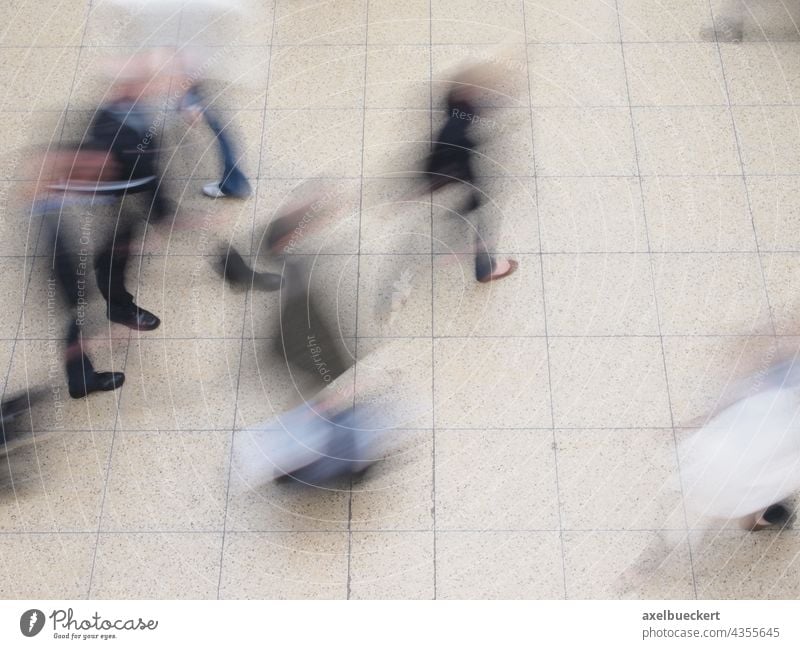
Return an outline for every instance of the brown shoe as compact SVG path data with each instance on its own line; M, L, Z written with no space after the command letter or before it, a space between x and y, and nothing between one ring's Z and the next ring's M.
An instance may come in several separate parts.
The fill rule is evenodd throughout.
M518 262L512 259L508 259L509 264L509 268L502 273L498 274L491 274L485 278L477 279L481 283L488 283L494 281L496 281L509 276L517 270L518 266Z

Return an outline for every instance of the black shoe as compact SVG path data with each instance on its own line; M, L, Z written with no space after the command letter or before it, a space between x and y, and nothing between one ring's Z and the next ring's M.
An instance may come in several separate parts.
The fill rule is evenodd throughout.
M253 288L265 291L277 291L282 285L282 276L274 273L259 273L250 268L239 253L234 248L222 251L214 267L220 275L232 285L242 289Z
M69 385L69 394L73 399L77 399L85 397L94 392L115 390L123 385L126 376L121 372L92 372L86 379L83 385L75 386Z
M762 515L762 518L771 525L783 525L789 520L790 513L787 507L781 504L774 504L767 508Z
M128 306L109 306L107 313L109 320L139 331L147 331L156 329L160 324L160 318L149 312L132 304Z

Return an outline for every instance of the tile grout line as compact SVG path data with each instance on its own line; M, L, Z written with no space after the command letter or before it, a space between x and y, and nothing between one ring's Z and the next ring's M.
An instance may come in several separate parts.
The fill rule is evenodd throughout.
M364 28L365 32L363 45L364 51L363 89L361 110L362 114L361 143L361 172L359 178L359 216L358 221L357 256L355 294L354 354L353 379L353 409L356 409L358 361L358 332L361 268L361 251L364 180L365 149L366 109L368 66L369 16L370 1L366 0L366 6ZM352 548L352 514L353 492L353 478L351 474L349 481L348 500L347 550L346 600L351 600L351 570Z
M541 224L539 216L539 193L536 154L533 101L530 72L528 48L526 45L525 70L530 105L529 114L532 158L536 216L539 245L539 264L543 315L544 335L548 380L549 400L551 420L551 437L554 465L557 510L559 522L559 537L562 573L563 587L563 599L568 599L563 517L558 464L558 447L557 443L553 399L552 377L549 344L549 333L547 319L547 307L545 289L543 256L541 252L542 243ZM527 27L526 4L525 0L521 0L523 25L526 41L528 40Z
M730 97L729 87L725 70L725 64L722 56L716 29L716 21L711 0L708 0L708 6L712 21L712 28L714 32L714 41L727 100L728 114L730 118L735 140L738 159L741 171L741 177L747 200L747 205L758 257L759 267L773 335L777 332L764 269L764 260L762 256L757 228L756 228L751 196L747 180L747 176L743 158L739 133Z
M216 594L216 599L220 600L223 574L225 548L227 537L227 523L230 495L230 486L235 445L236 428L239 411L239 392L244 364L243 362L245 346L247 325L248 304L252 304L252 290L246 292L242 307L242 324L238 360L238 366L233 417L230 435L230 443L225 494L225 501L219 562L218 580ZM264 104L262 110L262 130L260 135L258 165L254 184L255 188L253 215L251 223L250 244L250 251L254 268L256 255L254 250L255 226L258 211L260 176L263 154L266 125L266 116L273 58L272 44L274 37L278 0L273 0L272 7L273 16L269 49L269 60L264 95Z
M433 600L437 600L438 594L437 535L436 486L436 438L435 387L435 285L434 262L435 258L434 245L434 209L433 190L427 193L430 204L430 219L429 224L430 230L431 308L431 434L432 443L431 448L432 472L431 497L433 572ZM434 93L433 83L432 0L428 0L428 24L429 34L428 45L429 67L428 73L429 96L429 153L433 151L434 141L433 107Z
M681 474L677 438L674 419L669 377L667 366L655 271L647 217L647 209L644 203L644 193L642 180L639 149L636 126L631 99L629 78L625 53L625 44L623 40L622 19L619 8L619 0L614 0L616 9L619 33L620 37L619 46L623 64L631 128L640 198L642 202L642 212L651 280L651 286L653 293L653 300L658 328L658 336L662 359L662 364L672 436L681 495L681 501L685 528L684 532L692 578L692 586L695 600L697 598L697 586L693 555L688 530L688 521Z

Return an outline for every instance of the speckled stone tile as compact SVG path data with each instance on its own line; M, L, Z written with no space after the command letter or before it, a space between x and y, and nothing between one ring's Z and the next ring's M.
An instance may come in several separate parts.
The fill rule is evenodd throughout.
M755 253L718 254L714 253L693 253L689 254L661 254L653 256L656 291L661 321L661 332L666 335L693 335L746 334L761 331L770 326L770 317L764 283L758 257Z
M451 430L443 429L436 432L436 512L437 530L554 530L560 527L555 477L556 472L552 430Z
M538 178L538 203L543 252L553 253L582 252L646 252L648 248L647 232L638 178Z
M671 177L655 176L642 179L642 187L651 248L655 252L708 252L755 251L756 245L746 189L741 177Z
M436 532L437 587L436 594L438 599L561 599L564 595L564 577L561 562L561 546L558 532Z
M375 254L406 253L428 254L431 249L431 206L429 194L419 195L416 182L410 179L368 178L363 181L360 217L360 248L363 253Z
M633 114L640 170L642 175L736 175L741 173L736 139L729 109L720 107L661 107L654 108L633 108Z
M495 259L513 259L519 263L518 271L501 281L482 284L476 280L474 255L435 255L433 304L435 335L444 337L457 336L541 336L545 334L540 260L538 255L496 254Z
M537 173L542 176L630 176L636 174L636 159L630 113L629 108L585 108L549 107L535 109L533 116L534 137L536 142L536 163Z
M527 38L529 42L560 43L570 43L619 42L620 37L618 16L615 7L604 0L524 0Z
M4 89L3 97L0 103L0 110L26 111L41 110L61 110L65 108L70 95L72 81L78 58L78 50L74 48L43 47L28 48L0 47L0 84Z
M795 65L800 49L800 43L782 42L770 43L720 43L720 52L724 66L729 95L733 105L757 105L794 104L800 103L800 74Z
M746 181L752 208L753 220L760 250L765 251L800 251L800 237L796 226L800 221L800 177L766 176L764 177L748 177Z
M97 537L96 531L89 534L0 534L0 595L5 599L82 599L87 597Z
M436 43L469 43L473 42L486 43L500 43L519 42L524 40L523 10L521 4L513 0L470 0L460 3L457 12L453 10L452 4L446 0L431 0L431 42Z
M90 597L96 599L216 599L223 536L221 531L217 533L159 533L99 534Z
M321 46L317 47L282 47L274 48L268 102L269 109L292 109L323 108L351 109L362 108L364 100L365 50L364 46Z
M394 108L399 109L403 108L426 109L430 106L431 51L429 47L414 45L370 45L367 49L366 72L366 107L379 109ZM403 65L398 67L398 61L402 61Z
M741 150L743 167L746 174L800 174L800 111L795 107L778 106L768 107L745 107L739 106L732 108Z
M326 0L322 2L318 0L277 0L275 15L275 24L274 43L280 45L340 45L363 44L366 38L367 0Z
M798 271L800 267L800 253L764 253L761 258L769 302L775 327L776 333L780 335L800 335L800 323L797 316L797 308L800 304L797 294L798 282Z
M800 41L800 31L797 26L800 22L800 9L794 3L788 3L783 0L760 0L754 3L743 0L711 0L711 5L714 16L714 21L720 42L733 40L769 42L782 41Z
M543 338L503 338L440 338L435 341L435 414L436 426L445 428L506 427L546 428L552 425L546 344Z
M370 0L367 21L367 37L369 44L417 44L428 45L431 41L430 0L408 0L400 5L392 0Z
M564 532L564 563L568 599L695 599L689 545L686 534L681 532L606 531Z
M532 102L537 106L627 106L628 100L622 51L618 44L591 44L541 44L528 46L528 65Z
M698 599L793 599L797 597L798 557L800 550L800 535L795 531L764 531L756 533L741 531L729 531L710 533L695 532L691 536L694 570L697 582Z
M660 341L654 337L622 337L550 338L549 343L550 370L553 396L553 416L555 427L665 427L671 425L666 380Z
M204 340L184 340L158 339L156 331L149 335L145 334L131 342L126 370L126 382L124 396L121 400L118 430L185 430L230 428L234 423L241 340L208 339Z
M575 430L556 430L559 485L563 526L571 530L590 530L605 529L628 530L679 529L686 526L681 497L677 458L672 429L667 429L579 429Z
M371 533L353 532L351 542L350 579L349 599L432 599L434 595L434 532L383 532Z
M699 41L704 39L703 31L711 27L712 19L709 3L705 0L619 0L618 4L623 41L632 42L673 41Z
M223 553L220 596L225 599L345 599L347 594L348 537L346 533L227 533L225 540L225 547Z
M615 335L658 335L658 323L648 254L597 254L593 255L569 254L565 255L547 255L543 257L544 281L548 334L556 336Z
M98 526L111 446L112 431L63 431L41 432L28 433L28 441L4 458L0 486L3 496L0 502L0 529L4 532L95 532Z
M679 105L685 106L700 105L727 105L725 78L715 43L626 43L624 47L625 59L631 104L638 106Z
M670 336L664 338L664 350L673 416L677 426L699 425L720 408L730 403L740 391L750 389L760 381L758 374L780 358L782 351L773 336Z
M18 46L25 47L54 46L78 46L81 42L88 10L88 2L63 3L59 0L45 0L37 3L21 2L11 2L4 4L0 11L0 20L5 27L0 43L3 47Z
M230 431L202 431L116 432L103 510L102 531L205 531L222 529L225 512L225 496L230 458Z

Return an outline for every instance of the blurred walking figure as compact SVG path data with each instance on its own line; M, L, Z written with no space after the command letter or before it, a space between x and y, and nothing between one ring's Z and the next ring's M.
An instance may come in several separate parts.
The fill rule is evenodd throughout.
M172 100L177 99L177 106L192 124L202 119L213 133L219 148L223 169L220 181L206 184L202 190L205 195L214 198L230 197L243 199L249 197L252 191L249 181L239 166L239 157L231 135L232 127L224 122L214 107L215 96L207 91L208 76L225 64L224 55L227 50L216 47L211 50L203 47L212 33L223 39L225 46L242 37L242 31L246 31L246 13L240 0L112 0L121 16L127 16L132 28L139 31L144 43L155 31L154 26L166 24L180 16L179 41L169 64L174 70ZM230 77L241 80L242 70L225 70L221 75L226 84L230 84ZM215 45L223 44L211 38Z
M742 527L756 531L771 526L783 526L788 520L791 512L783 501L800 489L800 367L793 359L770 367L760 379L761 384L755 392L741 398L725 408L681 446L681 470L684 494L689 507L698 513L712 518L738 521Z
M477 143L473 138L473 125L483 119L477 100L490 82L496 81L499 73L493 65L477 65L465 70L455 77L452 88L447 95L447 121L432 142L432 150L425 163L423 172L428 185L421 190L434 192L450 184L461 184L468 190L468 197L458 213L469 222L474 233L475 251L475 274L478 281L484 283L504 278L512 274L519 265L512 259L496 260L490 252L494 242L489 240L489 228L480 209L483 202L483 194L477 186L473 163Z

